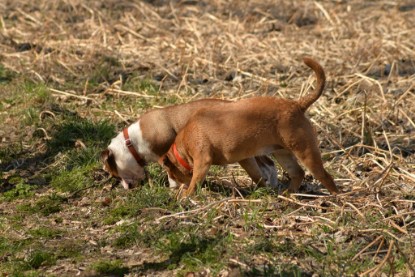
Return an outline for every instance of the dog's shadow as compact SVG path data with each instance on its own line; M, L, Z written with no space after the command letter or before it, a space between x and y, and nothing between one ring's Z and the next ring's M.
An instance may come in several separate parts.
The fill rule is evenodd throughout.
M103 149L115 134L115 126L108 121L93 122L75 112L70 111L58 105L52 105L50 110L54 117L44 118L45 132L49 136L41 140L40 138L45 134L37 130L33 133L33 137L38 139L41 146L36 151L24 149L14 149L12 144L9 150L2 151L12 157L0 163L0 172L5 173L0 175L0 193L6 192L15 188L20 181L24 179L24 183L38 187L48 186L50 182L48 172L56 165L57 161L66 157L65 170L69 171L76 167L84 166L89 164L98 159L97 149ZM99 180L102 176L97 176Z
M290 179L288 175L285 172L278 181L278 187L261 186L257 185L252 181L248 183L246 182L243 183L239 182L234 178L231 180L227 179L223 180L217 180L217 179L205 181L201 186L211 192L220 194L227 197L237 196L248 197L254 196L259 196L264 194L275 195L284 194L287 190L289 185ZM308 199L307 194L321 196L328 195L321 191L322 185L317 183L315 179L311 175L307 175L304 179L298 193L305 194L302 196L297 196L301 199Z
M130 268L130 273L149 274L153 274L157 272L166 270L172 267L174 268L180 264L183 258L190 256L199 254L204 253L213 245L217 244L222 238L219 237L214 238L203 238L199 240L192 240L189 242L182 242L174 248L168 258L164 260L157 262L145 262L141 265Z

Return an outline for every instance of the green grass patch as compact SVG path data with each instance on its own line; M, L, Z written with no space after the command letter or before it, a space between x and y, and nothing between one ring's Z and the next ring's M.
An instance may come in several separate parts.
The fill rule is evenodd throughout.
M305 238L299 242L288 238L281 238L275 237L270 233L261 235L261 231L255 231L253 238L255 242L241 247L245 249L239 252L239 259L245 263L250 265L253 256L258 255L266 256L271 261L268 265L260 266L256 265L247 272L243 272L249 276L274 276L274 274L284 276L302 276L303 270L293 265L286 264L285 261L289 260L293 257L308 263L312 263L315 272L319 272L324 275L349 276L363 269L368 268L375 265L369 260L351 260L366 244L361 245L340 243L334 239L331 235L324 235L324 233L316 234L316 238ZM285 274L301 274L299 275L283 275ZM375 251L377 246L373 246Z
M0 119L10 118L15 119L20 123L20 127L28 126L32 126L40 122L39 115L42 110L51 108L50 107L53 103L53 99L49 90L44 83L33 83L35 82L23 78L19 78L10 83L6 84L0 91L2 95L0 95L0 103L3 108L7 109L8 113L0 113Z
M8 180L9 184L15 185L13 186L15 187L5 192L0 195L0 199L3 199L2 198L7 201L11 201L15 199L29 198L30 197L34 195L34 192L35 186L27 184L25 182L22 178L18 177L13 177L12 179Z
M0 84L5 84L11 82L13 78L15 78L17 74L14 72L7 69L1 64L0 65Z
M156 96L159 92L159 88L152 80L148 79L143 79L140 77L135 76L131 77L123 84L122 89L126 91L141 92L151 95Z
M154 221L145 220L145 219L137 223L117 227L118 231L118 236L112 243L115 247L126 248L136 245L158 250L156 252L166 258L159 262L145 263L141 269L146 270L171 270L181 266L181 272L197 271L207 267L211 269L214 275L218 273L226 264L226 257L231 257L234 253L235 248L231 247L234 239L232 234L228 233L220 233L213 235L206 234L200 230L204 230L209 226L189 225L180 224L180 222L171 222L167 224L155 224Z
M52 134L53 139L49 143L48 147L57 151L72 149L75 147L75 142L78 140L85 144L85 146L90 147L96 146L101 147L106 147L111 138L115 135L115 126L107 121L100 121L95 123L75 116L72 118L63 122L53 127L54 132Z
M55 264L56 260L56 258L53 253L43 250L36 250L29 254L29 255L26 260L29 266L34 269L37 269L45 265L51 265Z
M152 225L142 224L129 225L125 231L115 242L116 246L126 246L134 244L151 248L157 250L158 254L165 258L160 261L145 263L138 269L146 271L172 270L180 267L179 276L191 271L196 272L209 267L214 277L226 265L226 261L235 254L235 248L231 246L234 239L230 233L221 233L214 236L204 235L200 230L202 227L195 225L185 225L174 223L170 226L166 226L162 224Z
M154 82L153 80L144 78L144 79L140 76L133 76L128 78L126 82L123 84L122 89L126 91L138 92L151 96L147 97L134 98L132 102L132 100L124 99L131 105L135 108L145 110L155 105L164 106L182 103L183 99L179 97L175 94L168 94L164 93L159 90L159 85Z
M166 173L159 164L155 163L149 163L146 167L146 169L149 174L150 175L153 182L156 186L160 186L162 187L166 185L167 185L168 181L167 175Z
M53 139L48 143L49 155L56 155L58 151L62 153L65 166L60 168L53 172L47 175L50 180L50 185L58 191L63 192L73 192L84 188L94 183L94 179L93 174L96 169L102 167L99 161L99 157L100 151L106 147L108 142L115 135L115 129L113 125L106 121L101 121L96 123L83 120L78 120L72 119L56 127L55 131L52 135ZM87 148L75 148L77 141L82 142Z
M30 98L25 100L32 100L34 104L36 104L40 106L50 103L54 100L53 99L50 92L48 88L45 84L41 83L37 83L30 81L25 81L23 84L23 89L29 97Z
M38 213L44 216L48 216L54 213L60 212L62 210L62 206L61 205L67 201L67 199L63 197L56 194L52 194L50 195L41 197L40 199L33 203L19 205L15 208L21 212L31 214Z
M34 276L39 276L41 275L39 273L31 272L28 271L32 269L30 265L26 262L22 260L15 260L13 261L9 261L1 263L0 264L0 273L6 274L4 276L24 277L31 276L36 277Z
M12 143L7 146L9 147L4 147L0 148L0 168L10 163L14 160L18 158L19 153L21 153L23 149L23 145L20 143ZM3 172L0 173L1 175Z
M43 276L38 272L35 271L44 266L50 266L56 264L56 258L53 252L43 250L35 249L26 254L24 258L19 257L19 258L14 257L12 260L8 259L7 261L0 263L0 272L7 274L4 276Z
M216 275L225 265L226 261L225 257L229 257L235 253L231 246L233 241L233 236L229 234L216 236L212 238L200 236L200 235L191 234L189 239L184 233L179 233L178 235L169 237L167 247L162 247L167 250L170 250L172 259L177 261L176 265L181 264L185 265L184 272L195 271L199 270L207 266L211 269L213 274Z
M99 163L99 156L101 149L102 148L94 147L87 147L89 148L81 149L72 149L67 151L66 153L67 157L66 161L66 169L68 170L72 170L73 168L86 166L90 166L94 165L100 167L98 163Z
M147 184L127 194L127 199L118 201L119 202L114 203L114 207L110 210L108 215L104 219L104 224L113 224L118 221L124 218L128 218L135 217L140 214L142 209L155 207L168 210L177 210L179 207L172 197L170 189L166 187L156 184L151 187Z
M151 232L143 232L139 230L139 226L136 224L131 224L133 225L124 226L120 226L118 229L120 233L120 235L114 240L113 245L120 248L126 248L139 242L141 242L145 245L149 246L158 234Z
M92 165L82 166L78 167L65 169L60 171L59 173L52 177L50 185L58 191L61 192L74 192L78 190L82 189L92 184L94 180L92 174L93 170L96 168L94 164Z
M92 269L93 269L98 273L103 275L118 276L123 276L129 272L129 269L122 264L124 263L120 260L102 260L92 264Z
M34 237L37 238L43 238L50 239L57 238L61 237L63 233L61 230L55 229L48 227L42 226L37 228L29 230L28 233Z
M136 211L146 208L155 207L165 209L174 210L178 208L177 204L172 196L170 189L162 185L153 185L152 187L148 186L143 186L134 194L130 197L131 204L135 207Z
M112 83L120 78L121 72L121 65L117 58L112 56L104 55L100 56L96 55L97 62L93 66L92 72L89 72L89 85L91 89L97 86L102 83Z
M129 77L122 87L123 91L131 91L147 95L147 97L141 97L119 94L110 94L106 95L107 99L102 105L101 108L105 110L124 110L129 107L138 113L151 109L155 106L166 106L184 103L185 95L182 93L179 95L175 93L168 93L159 90L159 85L150 79L143 79L141 77Z
M10 250L12 246L11 242L5 237L1 237L0 235L0 254L3 255L5 254L5 252Z
M71 258L73 260L78 260L81 258L82 261L82 256L83 252L85 249L85 241L81 241L70 239L69 240L65 240L60 243L55 251L56 253L56 257L59 259ZM65 234L64 238L67 238L66 234Z

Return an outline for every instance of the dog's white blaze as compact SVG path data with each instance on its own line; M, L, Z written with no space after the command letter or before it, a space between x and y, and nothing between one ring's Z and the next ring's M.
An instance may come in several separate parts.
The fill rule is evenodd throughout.
M127 182L127 180L126 182L123 178L121 181L121 183L124 188L125 189L129 189L129 184Z
M129 132L130 138L135 146L136 146L138 153L148 162L157 162L157 161L160 157L153 152L150 147L150 143L146 140L144 139L142 131L140 125L140 121L138 121L129 126L128 130Z
M169 186L171 188L178 188L179 186L176 181L168 176Z
M140 121L137 122L132 124L129 128L130 139L132 140L133 144L138 146L137 149L138 153L148 162L157 162L160 157L151 150L150 144L143 136L143 134L140 125ZM168 176L169 186L169 187L174 188L178 187L178 185L174 180L169 177Z

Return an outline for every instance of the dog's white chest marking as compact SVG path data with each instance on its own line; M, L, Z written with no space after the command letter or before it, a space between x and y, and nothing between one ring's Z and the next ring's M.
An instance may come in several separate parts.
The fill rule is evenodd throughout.
M143 136L143 134L140 125L140 121L137 122L132 124L129 128L129 132L134 145L136 145L138 153L148 162L157 162L157 161L160 157L151 150L150 144Z

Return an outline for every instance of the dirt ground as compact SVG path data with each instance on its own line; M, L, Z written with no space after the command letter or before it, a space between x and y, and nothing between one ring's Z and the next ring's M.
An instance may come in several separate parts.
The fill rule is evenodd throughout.
M315 1L295 0L209 1L45 0L2 0L0 4L0 276L324 276L329 275L414 276L415 250L415 8L413 1ZM253 96L269 95L295 99L308 92L314 81L313 73L301 62L303 56L311 56L320 62L325 69L328 80L323 96L306 112L315 126L326 168L333 176L342 193L338 197L327 196L325 189L308 174L299 194L289 196L267 189L252 186L248 177L238 166L213 167L204 187L190 200L180 203L175 200L174 192L166 187L166 176L157 165L149 165L152 181L127 192L102 171L99 155L115 134L146 110L208 97L236 100ZM279 178L283 184L287 184L287 175L279 168Z

